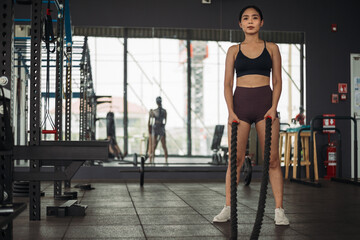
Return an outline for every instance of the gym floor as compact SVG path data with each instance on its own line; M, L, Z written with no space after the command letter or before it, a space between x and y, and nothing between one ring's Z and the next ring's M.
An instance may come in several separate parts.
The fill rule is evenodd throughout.
M28 208L14 220L13 229L14 239L22 240L61 239L227 239L230 235L230 223L212 223L213 217L220 212L223 207L225 199L224 182L176 182L146 182L142 189L137 182L95 182L91 183L95 190L85 191L80 191L76 187L70 191L78 191L78 200L81 204L88 205L85 217L67 217L61 218L52 216L46 217L46 206L60 205L63 201L53 200L53 182L42 182L41 189L46 193L42 200L42 221L29 221L29 213ZM261 231L260 239L289 239L293 240L304 239L359 239L360 233L359 223L360 219L360 188L356 186L326 181L322 181L323 186L319 188L307 186L286 181L284 193L284 205L286 213L291 222L291 226L275 226L273 221L274 209L274 202L269 184L265 214ZM260 187L260 182L255 180L247 187L240 184L238 190L238 227L239 239L249 239L255 219ZM28 202L28 198L14 198L16 202Z

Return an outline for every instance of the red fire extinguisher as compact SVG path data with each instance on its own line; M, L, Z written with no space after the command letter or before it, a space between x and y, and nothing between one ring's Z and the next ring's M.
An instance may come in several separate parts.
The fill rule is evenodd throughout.
M333 177L336 177L336 171L337 159L336 146L334 142L329 142L327 148L327 160L325 161L324 162L327 167L327 175L323 177L326 179L329 179Z

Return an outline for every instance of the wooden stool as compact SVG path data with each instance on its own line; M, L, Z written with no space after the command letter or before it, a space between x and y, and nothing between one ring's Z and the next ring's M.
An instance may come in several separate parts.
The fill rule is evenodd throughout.
M293 167L293 178L296 179L296 171L298 156L298 150L297 152L298 146L298 132L287 132L286 136L285 153L285 179L289 178L288 177L289 171L289 167L292 163ZM303 155L304 157L304 161L301 161L300 164L302 166L306 166L306 178L309 179L310 177L310 172L309 165L310 167L309 154L309 146L310 132L308 131L303 131L300 135L301 139ZM318 168L317 161L316 144L316 140L315 136L316 132L314 132L314 172L315 180L318 180ZM292 141L292 137L294 137L293 156L292 160L290 158Z

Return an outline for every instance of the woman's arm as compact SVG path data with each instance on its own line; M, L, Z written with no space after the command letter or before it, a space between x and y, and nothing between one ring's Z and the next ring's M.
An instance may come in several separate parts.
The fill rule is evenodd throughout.
M154 110L150 109L149 114L148 124L148 128L149 134L151 132L151 128L152 122L151 123L152 119L151 121L152 117L152 111Z
M228 110L229 115L228 122L230 124L234 121L239 121L239 120L234 112L233 105L233 93L234 73L234 68L235 56L237 48L237 44L229 48L226 57L225 67L224 88L224 95Z
M281 71L282 73L281 64L281 57L279 49L277 45L273 43L271 43L267 45L269 45L272 54L272 83L273 87L272 102L272 106L269 110L265 115L264 117L269 116L271 116L274 121L277 112L277 108L281 93L282 89L282 80Z
M277 109L277 107L280 97L282 89L282 79L281 72L282 74L281 63L281 57L279 49L277 45L275 44L274 43L273 50L273 56L272 60L273 64L272 77L273 91L272 108Z

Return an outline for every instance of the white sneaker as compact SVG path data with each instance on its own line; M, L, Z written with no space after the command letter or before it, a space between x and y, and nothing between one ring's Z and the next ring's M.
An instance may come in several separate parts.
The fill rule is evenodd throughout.
M216 216L214 217L213 222L225 222L229 221L231 217L229 216L231 215L230 206L227 206L225 205L221 212Z
M275 211L275 215L274 222L275 220L275 225L281 225L285 226L290 224L288 219L285 215L284 209L282 208L276 208Z

